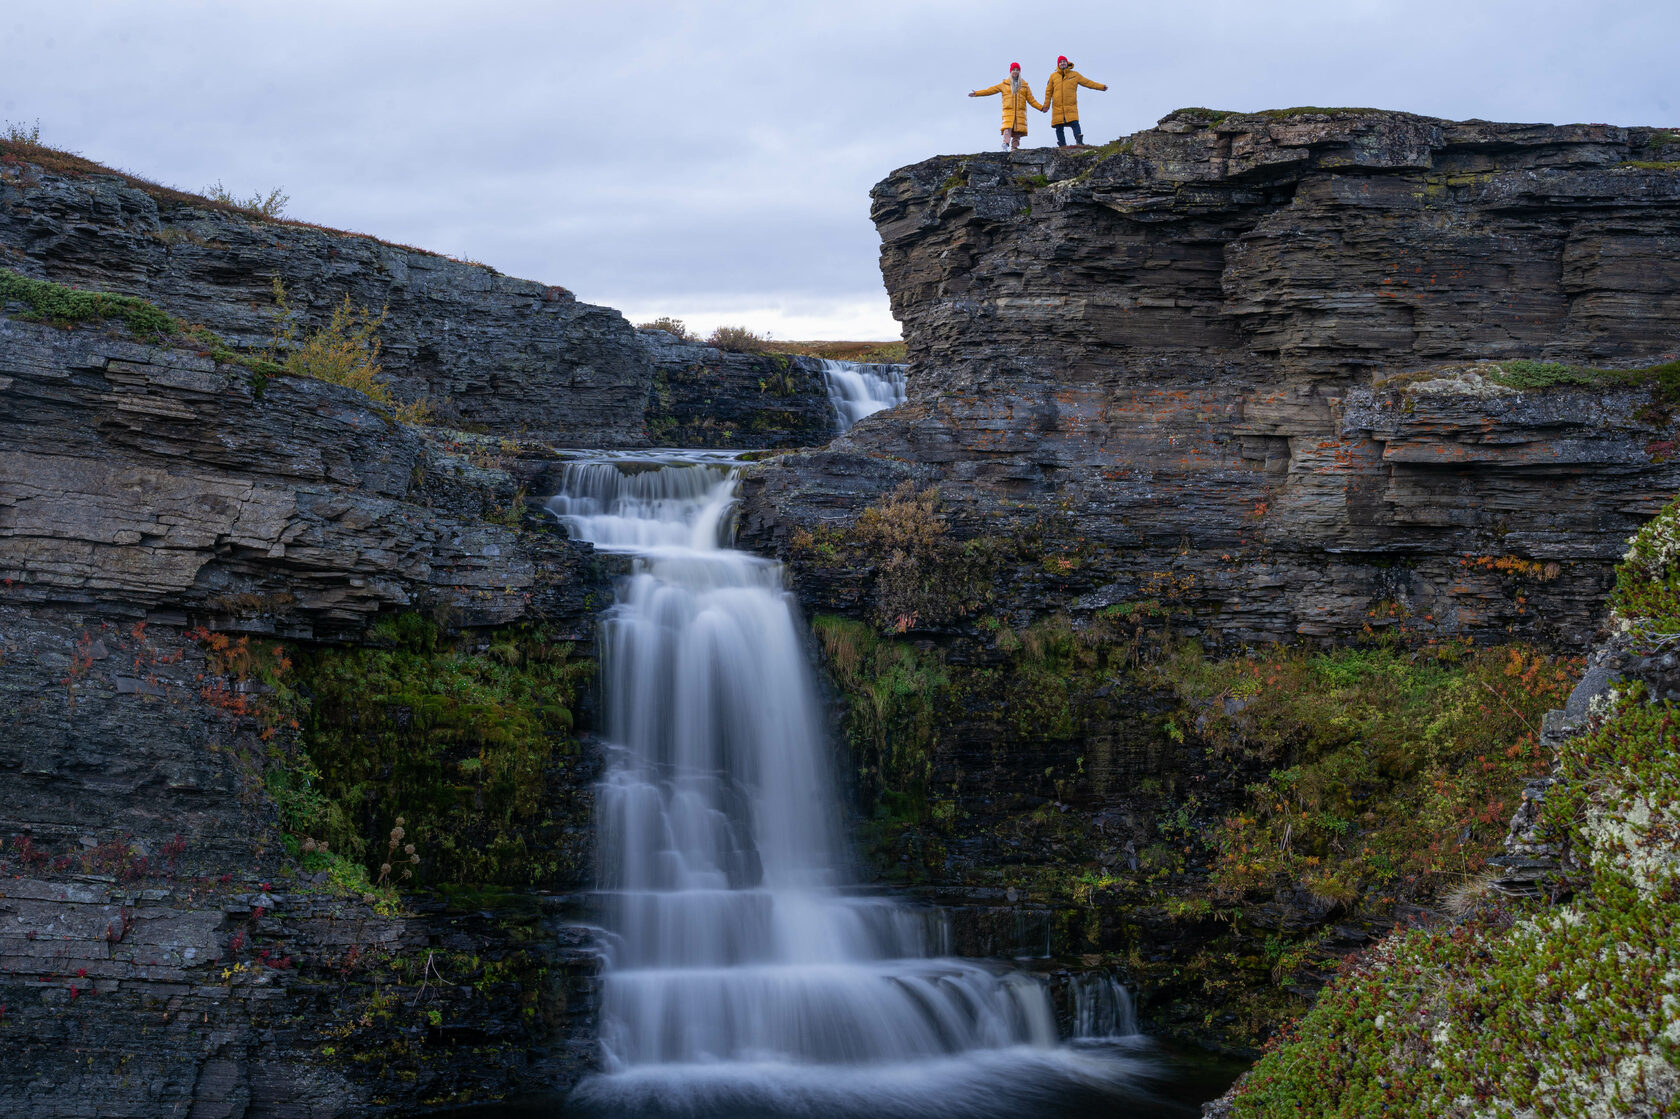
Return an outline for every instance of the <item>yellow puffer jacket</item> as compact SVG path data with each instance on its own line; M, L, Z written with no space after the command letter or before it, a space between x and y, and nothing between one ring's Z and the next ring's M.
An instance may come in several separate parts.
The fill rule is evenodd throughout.
M1011 84L1007 79L994 86L976 91L976 95L1002 94L1001 129L1024 135L1028 132L1026 110L1028 104L1042 111L1045 107L1034 96L1029 83L1023 78L1019 84L1019 97L1011 90Z
M1077 88L1082 85L1100 91L1106 91L1106 85L1088 80L1070 67L1066 72L1058 70L1051 75L1047 84L1044 100L1046 106L1053 105L1052 125L1063 125L1079 119L1077 104Z

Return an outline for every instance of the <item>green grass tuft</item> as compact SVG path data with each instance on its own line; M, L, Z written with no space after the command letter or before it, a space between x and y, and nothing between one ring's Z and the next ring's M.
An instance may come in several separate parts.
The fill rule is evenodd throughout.
M77 323L115 319L122 321L136 337L151 341L160 340L177 333L182 326L178 321L155 305L131 296L86 291L51 282L32 279L7 269L0 269L0 304L19 301L28 309L24 317L65 326Z

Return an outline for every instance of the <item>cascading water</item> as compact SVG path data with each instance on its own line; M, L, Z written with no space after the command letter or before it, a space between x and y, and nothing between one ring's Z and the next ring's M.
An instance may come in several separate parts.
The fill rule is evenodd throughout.
M829 399L836 412L839 431L843 433L864 417L904 403L906 399L905 371L901 364L864 364L827 359L821 359Z
M597 799L601 919L607 935L600 1021L604 1071L574 1092L573 1105L644 1114L722 1107L729 1115L866 1109L875 1115L982 1114L1028 1082L1097 1083L1116 1071L1059 1048L1049 994L1037 978L932 953L944 941L930 911L845 892L847 862L814 685L793 606L777 563L728 548L735 472L726 455L685 452L662 460L613 457L570 463L551 509L575 537L633 557L602 627L603 732L612 756Z
M1138 1032L1135 1010L1130 993L1117 977L1103 971L1073 977L1070 981L1072 1008L1072 1037L1078 1040L1112 1039L1137 1036Z

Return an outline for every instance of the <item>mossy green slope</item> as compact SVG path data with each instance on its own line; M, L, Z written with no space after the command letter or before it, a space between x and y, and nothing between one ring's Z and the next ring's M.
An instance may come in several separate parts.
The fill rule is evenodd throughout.
M1544 804L1543 827L1568 854L1569 872L1554 885L1565 901L1489 901L1457 925L1397 934L1327 990L1313 1009L1258 1063L1232 1100L1233 1116L1657 1115L1680 1108L1680 752L1675 751L1678 705L1653 701L1638 681L1624 689L1588 732L1565 741L1556 762L1557 783ZM1673 504L1636 536L1621 570L1615 599L1617 639L1648 652L1672 633L1676 553L1669 543L1680 530L1680 505Z

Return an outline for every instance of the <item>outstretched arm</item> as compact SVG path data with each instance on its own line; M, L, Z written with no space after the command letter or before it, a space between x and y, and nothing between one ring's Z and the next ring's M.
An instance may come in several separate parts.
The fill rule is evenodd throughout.
M1078 79L1079 84L1092 89L1100 91L1106 91L1107 85L1087 79L1081 75Z
M1001 93L1004 87L1002 82L991 87L971 92L968 96L975 97Z

